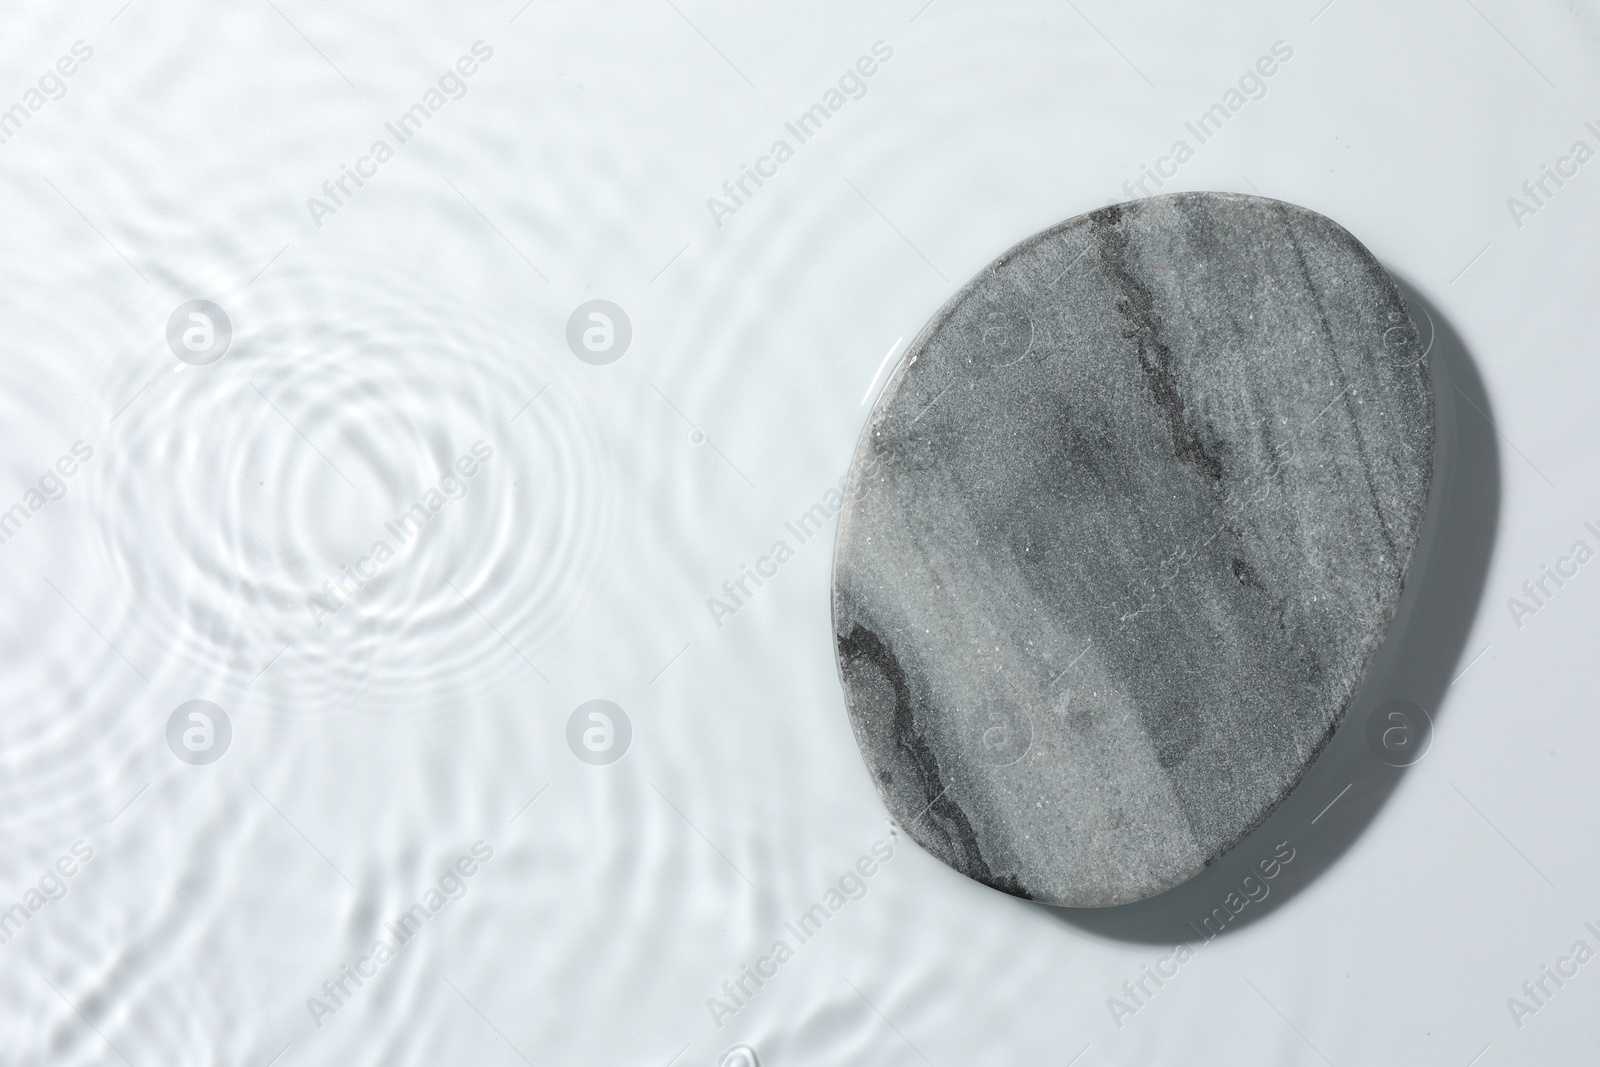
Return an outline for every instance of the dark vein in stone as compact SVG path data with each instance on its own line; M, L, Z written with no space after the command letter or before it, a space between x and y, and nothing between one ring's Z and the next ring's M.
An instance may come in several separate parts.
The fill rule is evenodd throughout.
M1013 875L996 875L982 856L975 829L958 803L948 795L949 787L943 781L936 756L917 723L909 683L897 658L875 632L857 623L848 635L837 638L841 661L848 673L861 660L876 666L893 689L895 704L891 727L895 745L919 777L916 788L924 800L929 827L939 832L947 861L963 873L988 886L1027 899L1033 899ZM892 782L892 771L878 771L886 786ZM907 824L906 830L921 841L922 837L914 825ZM912 824L922 816L916 812Z
M1171 349L1160 337L1160 318L1154 313L1154 297L1149 287L1132 272L1127 261L1129 239L1119 226L1121 210L1112 206L1094 216L1092 230L1098 243L1101 263L1119 287L1117 309L1127 323L1122 335L1137 344L1139 364L1155 404L1164 417L1174 442L1175 456L1204 477L1213 491L1221 494L1222 462L1210 453L1187 416L1186 405L1174 373Z
M1331 362L1338 375L1339 384L1348 386L1341 394L1346 415L1351 425L1351 436L1355 444L1368 494L1378 527L1388 548L1391 558L1399 558L1398 549L1388 528L1388 523L1373 480L1370 459L1360 425L1350 407L1355 402L1343 367L1338 358L1338 349L1321 297L1305 259L1302 246L1288 217L1287 209L1280 203L1277 213L1294 254L1306 289L1316 307L1317 319L1326 341Z

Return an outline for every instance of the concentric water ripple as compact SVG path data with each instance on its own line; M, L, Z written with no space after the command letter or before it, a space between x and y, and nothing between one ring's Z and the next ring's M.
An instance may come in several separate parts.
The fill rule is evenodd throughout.
M127 575L139 610L114 626L117 643L148 650L153 665L250 681L272 663L266 682L278 708L310 713L357 708L390 714L427 707L429 686L459 687L463 670L526 670L558 634L605 543L601 444L573 394L543 378L530 342L494 324L472 323L398 271L331 294L324 284L309 315L241 309L231 353L212 367L173 366L118 418L116 457L103 484L107 550L117 570ZM286 268L273 304L293 304L281 291L310 283ZM502 640L515 648L509 659L484 653Z

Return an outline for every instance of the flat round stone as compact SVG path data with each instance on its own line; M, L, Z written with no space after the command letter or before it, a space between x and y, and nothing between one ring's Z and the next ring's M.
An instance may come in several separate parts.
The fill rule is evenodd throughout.
M1186 881L1236 844L1286 797L1343 719L1394 614L1423 518L1432 470L1433 404L1425 352L1395 283L1351 233L1319 214L1282 202L1228 193L1168 195L1094 211L1035 235L999 257L944 306L914 342L877 401L852 463L834 562L833 613L839 662L853 731L890 813L928 851L967 876L1015 895L1061 906L1109 906L1143 899Z

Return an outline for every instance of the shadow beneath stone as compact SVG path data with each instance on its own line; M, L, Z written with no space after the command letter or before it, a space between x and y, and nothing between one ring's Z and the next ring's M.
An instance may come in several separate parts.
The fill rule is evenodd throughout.
M1449 686L1467 669L1481 650L1464 647L1479 606L1496 533L1500 495L1499 449L1483 382L1458 335L1429 300L1397 278L1422 339L1434 337L1428 354L1434 387L1436 428L1434 476L1420 540L1398 611L1366 680L1328 746L1284 803L1241 843L1192 880L1146 901L1105 909L1071 909L1034 905L1055 919L1107 938L1164 945L1205 942L1251 925L1281 907L1338 861L1380 812L1410 765L1426 757L1432 726Z

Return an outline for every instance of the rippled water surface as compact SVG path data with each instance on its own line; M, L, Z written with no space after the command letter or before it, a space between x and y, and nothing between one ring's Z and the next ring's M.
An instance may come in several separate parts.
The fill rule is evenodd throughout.
M0 16L0 582L0 910L0 1062L8 1064L537 1064L1468 1063L1565 1062L1593 1041L1600 975L1577 978L1527 1018L1506 1001L1596 921L1594 725L1576 712L1598 594L1574 578L1529 621L1504 604L1600 518L1592 464L1594 234L1600 190L1591 162L1519 213L1505 199L1574 149L1599 81L1592 10L1392 12L1355 3L1152 8L1024 3L993 10L948 0L742 8L701 2L384 6L98 0L88 5L14 5ZM1306 204L1345 223L1444 317L1483 403L1455 408L1498 452L1499 532L1480 600L1468 597L1429 756L1367 806L1333 769L1277 828L1297 851L1271 908L1213 940L1134 920L1098 925L998 894L952 874L890 825L849 733L827 617L833 525L801 537L794 525L838 484L886 368L949 295L1003 249L1046 225L1127 196L1178 188L1256 191ZM1181 902L1198 923L1233 892L1225 870ZM1221 100L1231 117L1203 142L1185 126ZM1278 41L1293 54L1268 78L1240 81ZM791 125L820 101L830 117L802 140ZM1361 820L1331 833L1330 797ZM782 541L775 575L746 577ZM821 903L821 931L791 925Z

